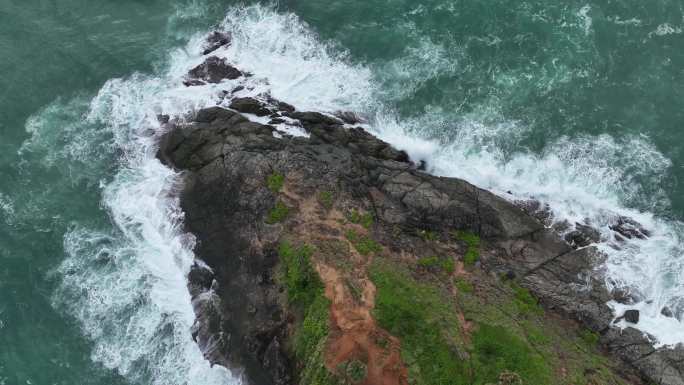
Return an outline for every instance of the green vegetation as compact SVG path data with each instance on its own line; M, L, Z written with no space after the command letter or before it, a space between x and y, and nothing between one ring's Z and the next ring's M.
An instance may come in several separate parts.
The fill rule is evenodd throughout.
M278 201L273 209L269 213L267 220L266 218L266 223L273 224L281 222L286 218L289 213L289 209L282 201Z
M439 257L435 256L432 256L428 257L423 257L418 260L418 264L423 267L427 268L430 267L434 267L438 265L440 260Z
M304 245L298 248L293 247L289 242L282 242L279 248L279 253L280 259L283 264L283 282L285 286L288 300L289 303L298 305L305 309L309 307L319 295L323 294L323 285L317 273L311 265L310 258L314 250L310 245Z
M456 239L464 242L467 246L466 252L464 256L464 264L467 266L471 266L475 264L479 259L480 255L480 238L475 234L471 232L467 231L457 231L452 233L452 234Z
M455 285L459 292L466 293L471 293L475 290L474 289L473 285L469 282L462 278L457 278L454 282Z
M380 325L402 341L402 355L408 366L410 375L418 384L469 384L467 374L467 364L455 353L452 335L458 335L458 324L451 307L434 288L418 283L406 273L384 265L376 265L371 270L370 276L377 288L374 315Z
M332 208L334 201L333 193L330 191L323 191L318 194L318 199L322 206L328 209Z
M452 275L455 270L455 264L453 259L449 257L446 258L441 261L441 267L447 274Z
M329 314L330 302L324 295L324 287L317 273L311 264L310 259L313 253L313 247L306 245L296 248L287 242L282 242L279 248L279 253L282 265L282 280L285 287L288 303L301 311L304 316L303 321L295 333L294 342L295 355L302 364L303 368L301 375L300 384L307 385L333 385L337 383L336 379L327 369L324 362L324 353L325 345L329 331Z
M536 298L526 289L513 282L512 281L511 286L514 292L514 301L517 308L519 312L524 314L529 313L539 313L543 312L542 308L540 307Z
M550 337L546 334L537 326L533 322L524 321L520 324L522 326L528 341L533 345L546 345L551 341Z
M346 238L352 243L355 248L360 254L365 256L382 251L382 246L378 243L368 236L358 234L358 233L353 230L348 230L346 233Z
M345 377L351 381L351 383L358 383L362 381L366 378L367 374L367 366L363 362L356 360L352 360L348 362L341 363L338 368L338 372Z
M580 331L580 338L585 342L591 347L596 347L599 341L600 336L596 333L588 329L584 329Z
M423 257L418 260L419 265L425 268L429 268L438 267L444 271L448 274L452 274L455 270L455 266L454 262L452 258L441 258L437 256L432 256L428 257Z
M356 209L352 209L351 213L349 214L348 218L351 223L363 225L362 226L367 229L371 229L370 228L374 222L373 214L368 213L360 214Z
M522 339L503 327L485 324L480 324L477 330L473 335L473 362L475 378L473 383L477 384L495 381L499 378L500 374L506 371L512 371L518 374L529 384L548 384L551 380L551 369L546 359L532 350L526 342Z
M453 306L437 288L418 282L407 273L384 264L377 263L371 270L371 278L377 289L374 315L379 324L402 341L402 355L408 366L412 381L417 385L466 384L480 385L499 382L503 377L516 380L514 373L504 377L503 373L515 372L528 384L548 384L551 380L551 368L547 359L534 351L524 339L505 327L484 322L478 323L476 331L472 335L472 345L467 345L460 340L459 327ZM456 280L464 292L472 291L472 287L466 281Z
M284 184L284 176L275 172L273 173L267 177L267 185L270 190L274 193L278 193L282 188Z

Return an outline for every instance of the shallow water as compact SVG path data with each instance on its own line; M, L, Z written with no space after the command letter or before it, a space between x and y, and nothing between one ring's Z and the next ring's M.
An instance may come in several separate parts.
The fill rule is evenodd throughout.
M431 173L461 177L513 199L532 197L551 204L556 219L590 223L602 231L608 285L629 286L640 299L641 327L666 344L684 342L684 324L659 314L663 305L684 316L684 284L681 234L684 199L678 180L684 171L684 70L684 6L678 1L611 1L595 2L525 1L513 5L502 1L282 1L276 6L237 7L230 1L119 2L91 1L0 1L0 182L0 384L217 384L240 383L239 374L208 365L191 339L192 310L184 278L192 258L192 236L181 232L182 216L175 201L177 176L154 159L155 136L161 132L155 115L162 113L180 116L192 109L214 104L220 91L245 80L187 90L181 83L183 73L203 60L200 54L201 37L215 26L233 32L233 46L216 52L253 74L245 94L267 92L302 109L359 111L369 118L369 129L417 158L427 160ZM608 228L618 215L629 215L653 231L649 239L618 243Z

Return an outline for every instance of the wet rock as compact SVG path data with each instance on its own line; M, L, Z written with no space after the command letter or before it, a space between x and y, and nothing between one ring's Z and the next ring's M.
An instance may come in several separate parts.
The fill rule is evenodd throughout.
M660 313L664 316L666 317L670 317L670 318L674 317L674 315L670 309L670 308L666 306L662 308Z
M206 83L200 80L196 79L189 79L184 81L183 82L183 83L186 87L199 86L205 85Z
M625 320L626 321L633 324L637 324L639 321L639 316L640 314L638 310L631 309L626 311L625 312L623 316Z
M551 224L552 214L550 206L547 204L543 204L539 201L535 199L531 199L529 200L518 200L514 202L517 206L521 208L524 212L533 217L537 219L542 223L548 226Z
M336 118L316 112L292 112L284 115L291 118L299 120L306 126L309 125L338 125L342 124L342 121Z
M231 42L231 34L226 32L226 33L215 31L207 38L202 55L206 55L218 49L223 46L229 45Z
M575 223L575 230L568 233L563 238L572 246L576 248L585 247L593 243L596 243L600 241L600 235L599 231L590 226L579 224L581 223Z
M352 125L363 123L365 123L364 119L355 113L350 111L339 111L335 113L335 116L341 119L344 123Z
M190 79L186 82L195 83L200 80L210 83L218 83L225 79L236 79L244 75L243 73L234 67L227 63L226 59L215 57L217 56L212 56L204 60L206 61L192 69L188 72L188 76Z
M280 118L274 118L269 121L269 124L279 124L287 122L284 119Z
M641 332L627 327L623 332L610 326L614 313L605 303L614 298L604 286L605 279L595 267L603 263L605 256L594 246L575 249L539 221L550 222L550 208L538 202L529 204L524 211L504 199L460 179L437 177L418 171L407 155L360 128L345 128L339 119L315 112L288 112L283 114L299 121L310 135L306 138L285 136L275 139L273 127L249 121L238 112L217 107L198 111L193 122L172 127L161 140L158 156L167 164L184 171L185 182L181 200L187 230L196 236L195 254L207 263L212 273L211 289L205 290L210 276L204 271L191 272L191 289L197 322L192 332L210 362L242 367L252 385L291 384L297 371L287 350L292 324L298 316L289 312L282 302L284 288L273 277L278 275L278 245L284 226L264 226L264 220L278 199L266 186L265 177L277 171L296 183L287 184L288 194L305 197L334 187L339 208L361 202L373 210L377 237L393 230L392 247L416 250L424 246L416 235L416 229L469 230L479 235L486 250L481 255L481 268L496 275L506 274L531 292L545 308L562 314L601 334L601 340L624 364L652 382L670 385L683 385L681 352L656 351ZM231 109L272 114L265 104L254 99L243 98ZM596 239L592 231L584 228L583 239Z
M237 98L233 99L230 105L230 108L243 113L247 113L254 114L258 116L267 116L271 114L271 111L266 108L261 102L253 98L249 97L242 98Z
M616 302L629 305L634 304L636 300L631 292L626 288L616 288L611 291L612 297Z
M295 111L295 107L287 103L281 101L277 101L276 104L278 110L281 111L286 112L290 112L290 113Z
M615 231L616 233L625 238L629 239L636 238L640 239L644 239L650 236L650 231L644 228L641 224L634 220L628 217L620 216L613 225L609 226L611 230Z

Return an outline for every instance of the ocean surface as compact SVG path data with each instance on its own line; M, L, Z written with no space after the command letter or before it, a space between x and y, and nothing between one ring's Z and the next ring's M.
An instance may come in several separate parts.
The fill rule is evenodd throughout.
M655 336L660 346L684 342L684 239L684 98L684 3L680 0L529 1L477 0L283 0L276 3L203 0L0 0L0 385L135 385L241 384L240 374L207 364L189 334L194 317L184 278L193 259L193 236L184 233L177 198L179 177L154 159L159 113L180 117L194 109L216 104L218 94L233 83L184 88L183 73L201 62L202 37L216 28L233 33L233 45L215 52L256 76L247 80L246 94L267 92L300 108L328 112L352 110L367 116L369 130L427 163L431 173L460 177L512 199L536 199L550 205L556 222L585 223L600 229L606 261L601 268L610 287L629 289L639 302L628 307L641 309L640 329ZM622 216L632 217L651 231L649 239L619 242L608 228ZM660 314L665 305L676 315L672 319ZM611 303L618 314L626 307Z

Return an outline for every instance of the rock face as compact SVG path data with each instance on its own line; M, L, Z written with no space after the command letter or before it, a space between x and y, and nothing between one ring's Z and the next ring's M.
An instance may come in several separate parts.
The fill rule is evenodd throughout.
M483 269L516 280L530 291L546 308L578 321L599 335L604 346L623 362L625 373L637 372L647 381L669 385L684 385L684 349L654 349L648 339L634 329L620 330L610 326L614 315L605 303L612 299L595 268L604 258L597 249L588 245L598 240L594 229L581 227L564 240L534 217L510 202L459 179L432 176L420 171L404 152L397 150L360 128L345 128L341 119L315 112L301 112L286 104L272 100L268 107L256 100L246 98L232 100L232 110L214 107L198 111L188 124L170 124L160 143L159 158L168 165L185 172L185 187L181 196L187 229L197 237L196 255L208 266L196 265L189 275L189 286L197 316L193 335L209 361L229 367L242 367L252 384L293 384L298 370L288 349L292 318L283 307L281 290L275 278L278 261L277 244L284 226L266 223L264 219L276 205L277 197L265 182L271 174L286 175L297 182L289 193L293 196L311 196L322 190L335 190L348 201L356 200L368 207L377 222L381 241L393 249L412 248L417 230L441 232L464 229L478 235L486 246L480 262ZM236 111L264 115L275 113L299 121L310 137L274 137L275 127L252 122ZM209 58L206 63L191 71L192 76L210 82L220 81L219 77L241 76L241 72L218 59ZM614 230L625 236L647 236L646 231L623 219ZM528 211L539 211L540 207L531 207Z
M204 84L201 82L217 83L224 79L236 79L244 75L243 73L234 67L227 63L226 59L221 59L215 56L211 56L206 61L189 71L189 79L186 83L186 85L193 85Z

